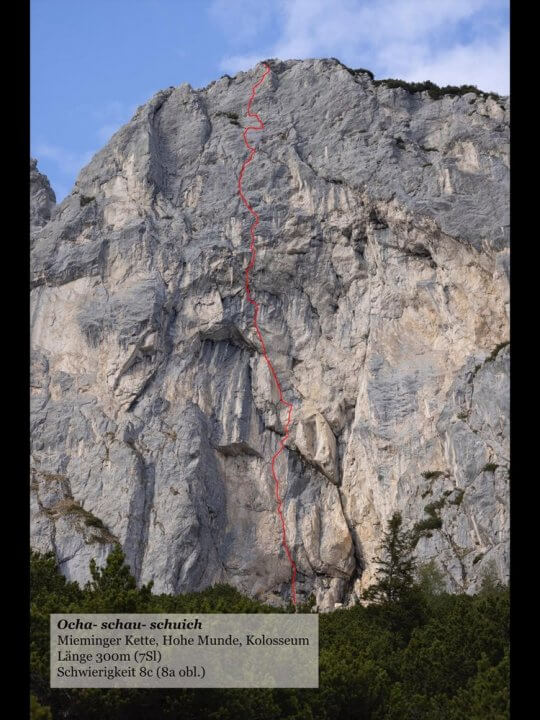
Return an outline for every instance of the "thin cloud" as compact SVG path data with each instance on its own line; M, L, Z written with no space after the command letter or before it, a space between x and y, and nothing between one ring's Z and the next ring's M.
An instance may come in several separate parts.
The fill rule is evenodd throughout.
M43 143L37 145L35 152L38 158L42 157L53 161L62 173L70 174L78 173L85 165L89 163L96 150L91 150L80 153L70 151L60 146Z
M66 198L69 193L68 187L63 184L59 184L57 183L53 189L54 189L56 199L56 203L59 204Z
M68 194L67 188L72 186L73 180L90 161L98 149L93 149L81 152L72 151L65 147L45 142L40 142L33 149L33 155L40 159L49 161L49 174L55 177L54 185L58 203ZM130 120L137 108L137 104L129 104L115 100L96 108L91 109L91 116L95 119L96 125L95 134L97 143L101 146L110 140L111 136L123 125Z
M257 43L257 48L229 55L221 60L221 70L231 73L248 69L264 58L296 59L333 56L354 67L365 67L374 71L378 77L397 77L407 80L431 80L440 84L475 84L482 88L506 94L509 86L508 58L507 1L503 0L384 0L365 2L353 0L288 0L274 4L272 21L279 27L279 35L273 43ZM234 30L236 19L249 17L249 4L252 17L257 17L257 4L248 0L229 0L227 22L222 24L223 33L236 45L254 45L253 40ZM265 15L264 28L271 20Z
M492 44L481 42L474 43L467 46L459 45L415 67L411 67L408 72L409 79L413 81L420 81L429 79L440 85L453 84L459 85L466 84L472 84L486 91L495 91L504 95L508 94L509 82L509 36L505 33L498 36Z
M95 118L102 122L96 131L96 136L101 143L108 142L114 133L127 122L128 122L135 112L138 106L132 104L127 104L116 100L108 103L100 108L95 109L93 113Z
M263 53L247 55L236 55L225 57L220 63L220 70L234 74L240 71L245 71L249 69L265 58L276 57L276 54L269 51L265 54Z
M110 123L100 127L97 131L97 138L105 144L120 127L119 123Z
M57 203L60 203L70 192L69 187L72 187L74 177L76 177L82 168L89 163L96 151L90 150L80 153L71 151L63 147L47 143L39 143L32 150L32 156L37 157L39 161L44 160L49 162L44 165L50 165L43 170L50 180L54 189Z

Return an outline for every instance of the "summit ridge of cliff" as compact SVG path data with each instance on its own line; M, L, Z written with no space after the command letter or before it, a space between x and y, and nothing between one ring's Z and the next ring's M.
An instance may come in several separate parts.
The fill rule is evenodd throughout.
M287 535L296 563L299 602L314 591L320 609L354 601L373 578L372 560L388 517L397 509L417 532L419 560L437 560L451 590L473 592L490 564L504 580L508 574L508 339L508 149L509 99L470 92L437 96L382 84L330 60L269 61L271 71L255 102L266 128L255 139L258 160L249 167L249 200L259 215L257 263L250 280L261 307L259 321L287 396L295 404L294 420L280 464ZM71 193L58 205L47 179L31 164L32 238L32 546L55 552L65 576L85 582L90 557L102 562L115 541L120 542L138 582L153 580L157 592L183 592L226 581L249 595L274 603L288 600L290 568L280 546L269 460L283 432L284 419L254 332L243 290L243 270L248 260L249 216L236 194L237 172L244 154L245 100L260 66L196 90L185 84L156 93L81 171Z

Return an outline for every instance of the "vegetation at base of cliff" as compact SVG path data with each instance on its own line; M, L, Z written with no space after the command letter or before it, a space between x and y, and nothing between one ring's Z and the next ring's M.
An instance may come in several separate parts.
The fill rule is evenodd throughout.
M103 570L91 563L91 582L84 588L68 581L59 573L53 555L31 554L31 719L36 720L235 720L239 717L253 717L264 720L504 720L508 719L509 633L509 592L488 574L478 595L449 595L443 588L442 575L433 563L418 569L409 532L403 530L401 517L396 514L390 521L380 549L375 583L363 595L369 603L320 615L320 689L201 689L50 689L49 684L49 614L55 612L286 612L245 597L232 588L222 584L201 592L174 596L153 594L151 584L138 589L119 547L110 554ZM300 607L301 612L309 612L312 601Z

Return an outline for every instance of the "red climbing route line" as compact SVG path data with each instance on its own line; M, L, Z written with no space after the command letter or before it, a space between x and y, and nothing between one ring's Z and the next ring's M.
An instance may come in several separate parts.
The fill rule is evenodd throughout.
M255 265L256 249L255 230L259 222L259 216L249 203L242 190L242 183L244 172L253 159L256 152L255 148L250 145L247 139L247 133L252 130L264 130L264 125L258 114L251 111L251 105L255 98L256 92L270 72L270 67L264 62L265 71L260 79L253 85L247 107L246 116L257 119L259 126L250 125L243 130L243 139L249 154L243 162L238 179L238 191L243 203L254 219L250 228L251 241L250 246L251 257L248 265L245 269L245 286L247 299L254 308L253 325L260 342L264 358L271 373L278 391L280 402L288 408L287 419L284 427L285 433L279 444L279 448L272 457L271 464L272 475L274 480L277 511L281 522L282 532L282 543L291 567L291 599L296 607L296 566L287 542L286 527L282 509L282 499L280 495L279 479L275 467L276 460L283 451L285 442L289 434L293 405L284 399L280 382L268 355L264 339L258 324L259 304L252 296L249 281L249 274Z

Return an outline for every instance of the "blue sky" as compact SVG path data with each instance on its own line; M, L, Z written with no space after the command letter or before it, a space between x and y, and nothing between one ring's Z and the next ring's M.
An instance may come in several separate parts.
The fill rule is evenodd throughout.
M508 0L91 0L31 0L31 152L39 161L38 167L48 175L59 202L71 189L79 171L121 125L128 121L138 107L160 89L188 82L194 87L203 87L226 72L230 74L250 67L265 58L337 57L351 67L362 67L372 70L377 78L397 77L411 81L428 79L439 84L475 84L482 89L508 94Z

